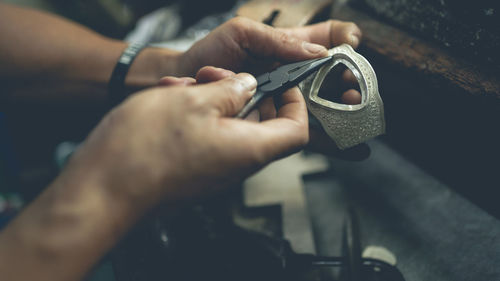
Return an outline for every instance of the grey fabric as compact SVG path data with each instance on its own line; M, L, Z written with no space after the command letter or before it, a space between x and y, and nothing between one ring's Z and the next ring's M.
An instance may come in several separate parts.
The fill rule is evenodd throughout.
M369 245L383 246L396 255L399 268L408 281L462 281L500 281L500 221L491 216L462 197L411 163L379 141L373 141L369 143L372 149L371 158L361 162L350 162L333 159L330 164L333 171L327 174L304 176L308 207L312 219L313 229L318 255L340 255L343 217L347 205L353 205L358 214L360 223L363 248Z

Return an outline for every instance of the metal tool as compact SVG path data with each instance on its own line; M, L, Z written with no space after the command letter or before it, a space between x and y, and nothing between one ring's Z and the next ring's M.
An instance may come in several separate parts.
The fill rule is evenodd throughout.
M285 91L297 85L324 65L330 61L332 57L327 57L314 59L288 64L279 67L273 71L265 73L257 77L258 86L255 94L250 100L236 116L238 118L245 118L250 112L253 109L257 106L259 102L265 98L279 94L281 94Z
M263 98L280 94L292 87L298 85L305 99L308 109L319 121L325 131L340 149L345 149L359 144L377 136L385 133L385 123L383 102L378 92L377 78L373 69L367 60L353 50L351 46L344 44L329 50L331 56L284 65L271 72L265 73L257 77L258 86L255 94L236 116L238 118L245 118ZM319 90L328 73L338 64L343 64L350 69L359 83L362 97L361 103L354 105L341 104L319 97Z

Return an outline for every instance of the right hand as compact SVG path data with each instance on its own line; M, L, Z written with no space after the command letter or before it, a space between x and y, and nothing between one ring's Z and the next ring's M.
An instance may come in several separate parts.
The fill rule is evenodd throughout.
M219 81L198 85L160 87L146 90L133 95L104 118L87 139L71 160L63 176L81 173L98 180L115 201L121 198L128 204L133 204L136 212L150 208L165 199L166 203L174 204L207 194L241 180L273 160L298 150L308 142L308 124L306 107L303 98L297 88L291 89L283 95L283 106L276 112L278 117L259 123L232 118L251 97L256 87L256 80L249 74L240 73L236 75L231 75Z

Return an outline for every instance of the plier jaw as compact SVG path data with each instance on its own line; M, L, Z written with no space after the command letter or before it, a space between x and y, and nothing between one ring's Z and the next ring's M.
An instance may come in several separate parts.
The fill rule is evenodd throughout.
M272 96L283 93L288 89L297 85L325 64L329 62L332 56L320 58L314 59L287 64L279 67L273 71L264 73L256 78L258 84L256 93L252 98L236 116L238 118L245 118L253 108L265 97Z

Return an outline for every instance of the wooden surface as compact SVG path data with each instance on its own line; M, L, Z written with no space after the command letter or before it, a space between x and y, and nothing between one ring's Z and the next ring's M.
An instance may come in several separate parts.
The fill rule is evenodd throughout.
M473 95L479 95L495 97L500 101L500 80L497 75L481 69L478 65L464 60L458 56L451 54L436 46L432 43L405 32L400 29L384 23L369 16L363 13L344 5L337 8L333 11L332 18L356 22L363 32L363 36L362 47L382 58L397 67L414 72L429 79L429 82L458 87Z
M244 5L237 11L237 15L247 17L260 22L267 22L274 12L275 14L274 19L271 24L276 27L291 27L302 26L308 23L318 14L331 4L332 0L251 0Z

